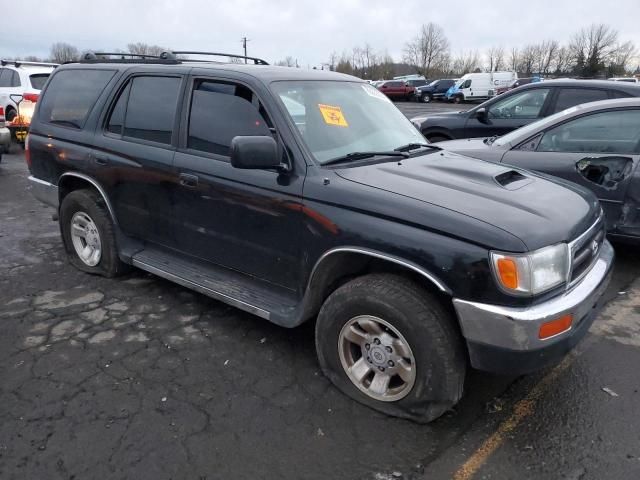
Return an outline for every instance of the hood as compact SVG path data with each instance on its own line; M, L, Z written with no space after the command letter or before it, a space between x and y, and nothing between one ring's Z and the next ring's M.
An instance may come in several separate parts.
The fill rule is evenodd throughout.
M600 211L596 197L585 189L545 178L534 173L504 165L475 159L445 151L441 151L397 162L389 162L337 169L336 173L344 179L449 210L500 229L507 235L515 236L530 250L574 239L596 221ZM430 227L429 209L425 207L425 218L420 220L426 228ZM469 230L468 235L473 236L473 232Z

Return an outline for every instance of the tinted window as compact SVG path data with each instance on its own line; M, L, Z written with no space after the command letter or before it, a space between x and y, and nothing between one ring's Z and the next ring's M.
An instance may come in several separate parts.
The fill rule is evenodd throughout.
M20 78L17 72L13 70L11 70L11 87L20 87L21 85Z
M6 69L7 68L3 68L1 69L0 70L0 88L5 87L9 87L10 85L10 70Z
M123 135L129 137L137 138L161 143L170 144L173 128L181 80L180 78L158 77L135 77L131 82L129 97L126 112Z
M591 89L565 88L559 90L555 107L553 111L557 112L576 105L589 102L604 100L608 98L607 92L603 90Z
M489 107L489 118L506 118L527 119L538 118L543 107L550 89L537 88L539 89L531 89L502 98Z
M575 119L547 131L542 138L536 151L553 152L608 153L637 153L640 140L640 110L619 110L593 114Z
M232 138L236 136L249 136L270 135L269 123L265 119L266 115L256 96L248 88L237 84L198 80L193 91L189 122L187 147L193 149L225 156L229 156L229 150Z
M49 77L50 74L33 74L31 75L30 76L30 82L33 89L40 90L44 87L44 85Z
M131 83L129 82L120 94L109 119L106 130L111 133L121 135L124 123L124 119Z
M78 128L82 128L90 111L106 85L114 75L114 71L108 70L64 70L59 72L54 76L43 97L39 112L39 116L43 121Z

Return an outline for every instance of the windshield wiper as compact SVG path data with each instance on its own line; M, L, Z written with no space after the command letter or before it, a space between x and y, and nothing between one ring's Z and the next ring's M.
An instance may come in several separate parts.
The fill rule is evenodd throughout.
M406 152L420 148L429 148L436 149L440 150L441 148L436 146L432 144L422 143L417 143L413 142L415 143L409 143L407 144L394 149L394 151L401 152Z
M493 144L495 140L499 138L499 135L495 135L491 137L489 137L484 139L483 142L484 143L489 146Z
M323 165L329 165L347 162L349 161L369 158L377 156L398 157L409 158L410 155L406 152L394 150L392 151L374 151L352 152L343 156L337 157L323 162Z

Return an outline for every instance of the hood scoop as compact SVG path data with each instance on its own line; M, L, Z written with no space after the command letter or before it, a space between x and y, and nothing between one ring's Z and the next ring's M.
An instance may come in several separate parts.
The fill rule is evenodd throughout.
M525 186L533 182L532 178L528 177L517 171L513 170L510 170L495 176L494 178L497 183L504 188L510 190L516 190Z

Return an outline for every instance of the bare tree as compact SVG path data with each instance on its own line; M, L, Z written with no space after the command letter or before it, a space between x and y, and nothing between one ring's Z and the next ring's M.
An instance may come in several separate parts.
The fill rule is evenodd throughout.
M168 50L167 48L160 46L156 45L152 45L144 43L139 42L137 43L131 43L127 44L127 48L129 53L133 54L142 55L159 56L163 52Z
M422 74L428 77L433 73L432 70L440 67L449 54L449 42L442 28L437 24L431 22L422 26L419 35L405 45L404 57L408 64L417 66Z
M577 73L586 76L593 76L601 73L604 69L606 63L610 61L613 54L618 43L618 32L605 24L593 24L588 27L583 28L574 35L570 43L570 47L576 60L576 67Z
M79 57L79 53L78 49L74 46L70 44L62 42L53 43L50 49L50 58L52 62L57 63L61 63L77 61Z
M498 71L503 68L504 58L504 50L502 46L495 46L488 49L486 54L488 63L487 67L489 72Z
M286 56L285 59L275 62L275 64L273 65L279 66L292 67L296 67L297 63L295 58L291 56Z
M478 51L474 50L473 51L465 52L463 51L458 54L453 61L452 69L452 73L459 76L478 70L480 62Z
M329 61L328 62L330 70L335 71L339 60L339 57L336 51L332 51L329 57Z
M513 47L510 52L508 61L509 67L512 71L514 71L518 72L520 63L520 53L518 48L517 47Z
M628 41L627 42L617 45L612 53L609 68L609 73L613 75L624 75L630 67L632 62L637 55L637 50L635 46L632 42Z
M554 61L554 66L553 70L556 75L566 74L571 71L575 60L574 56L570 48L566 46L562 46L557 49Z

